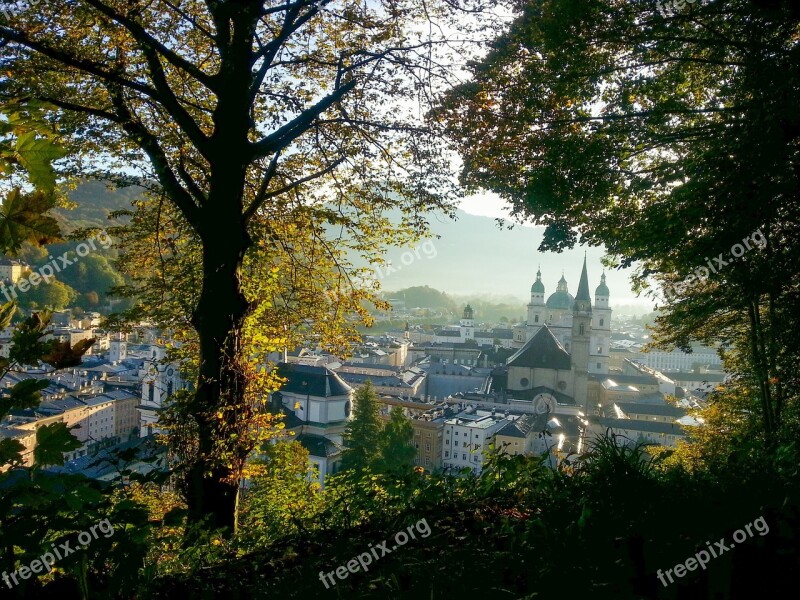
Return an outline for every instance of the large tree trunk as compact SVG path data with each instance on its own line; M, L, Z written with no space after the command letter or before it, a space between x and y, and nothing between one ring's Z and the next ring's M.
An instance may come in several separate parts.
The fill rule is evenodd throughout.
M223 220L215 219L212 233L204 236L203 271L203 287L193 318L193 324L198 333L200 357L198 385L190 413L197 423L199 444L197 460L189 469L188 494L189 521L193 523L204 521L211 528L234 529L238 490L238 475L230 465L236 463L228 454L237 450L230 436L238 410L245 398L246 378L239 361L242 355L242 331L249 307L241 288L240 271L244 255L251 242L234 201L227 227Z

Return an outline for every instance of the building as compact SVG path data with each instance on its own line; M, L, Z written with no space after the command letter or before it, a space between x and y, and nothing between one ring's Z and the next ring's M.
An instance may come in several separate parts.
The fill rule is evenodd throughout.
M158 432L158 412L170 396L177 391L188 388L188 384L181 378L179 366L173 362L166 362L167 349L162 345L146 345L140 350L145 354L139 374L141 382L141 391L140 404L136 407L139 413L140 435L144 437Z
M280 411L287 415L285 423L287 433L293 433L296 438L308 451L320 485L324 485L325 477L340 470L343 437L347 424L351 417L354 390L334 372L326 366L289 363L280 363L277 367L277 374L286 381L277 392L272 393L271 405L273 411Z
M426 377L426 372L418 367L404 368L386 365L379 365L364 363L354 363L346 362L335 370L340 377L352 387L356 389L369 379L379 395L393 395L407 397L417 396L422 388Z
M7 282L11 284L16 284L23 274L28 268L27 264L21 261L2 257L0 260L0 282Z
M527 321L513 327L515 347L520 348L546 325L564 349L571 353L573 343L580 341L577 337L579 328L574 327L575 307L579 296L583 309L580 318L584 323L584 333L579 336L588 335L588 373L608 373L610 359L611 319L612 311L609 305L610 293L605 281L605 273L601 277L601 282L595 291L595 302L593 306L589 297L587 269L585 259L579 284L578 297L574 297L569 293L567 282L563 275L557 285L556 291L545 300L545 287L541 279L541 271L537 270L537 278L531 287L531 300L529 304Z
M629 403L625 402L617 402L613 407L616 418L647 421L652 422L673 423L681 419L687 415L686 409L668 404Z
M408 415L414 431L413 443L417 452L414 461L415 465L421 467L427 471L432 472L441 470L443 465L443 438L445 421L455 415L452 409L444 405L440 405L420 412L413 412Z
M690 372L701 366L714 369L718 371L722 371L722 361L716 350L702 346L697 345L692 347L692 352L687 353L680 350L665 351L655 350L639 353L634 359L648 367L665 373L678 372Z
M471 469L476 475L481 472L485 458L485 452L493 441L494 434L507 424L508 420L502 415L496 415L487 411L468 409L455 417L445 420L443 434L443 467L457 471L467 468Z
M537 422L542 420L541 416L528 414L507 422L504 426L497 431L494 438L494 444L497 451L510 455L532 455L536 453L536 444L537 438L540 438L539 432L535 426Z
M137 407L139 400L138 396L126 390L113 390L105 392L105 396L110 398L116 402L114 417L114 435L120 443L126 442L138 432L139 428L139 421Z
M639 442L667 446L674 446L686 436L682 424L677 422L666 422L646 420L613 418L605 417L593 417L587 432L587 440L591 440L604 434L608 431L617 436L617 444L632 445Z
M676 386L682 388L686 393L693 394L702 394L710 391L725 382L728 376L723 373L688 373L678 372L667 374L667 377L674 382Z

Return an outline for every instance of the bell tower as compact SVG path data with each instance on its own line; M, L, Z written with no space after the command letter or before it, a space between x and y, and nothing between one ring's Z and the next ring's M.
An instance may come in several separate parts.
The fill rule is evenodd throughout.
M583 406L585 410L584 414L588 415L589 411L587 390L588 384L588 374L591 334L592 308L588 282L587 266L585 257L579 284L573 307L571 355L572 367L575 377L575 401L579 406Z

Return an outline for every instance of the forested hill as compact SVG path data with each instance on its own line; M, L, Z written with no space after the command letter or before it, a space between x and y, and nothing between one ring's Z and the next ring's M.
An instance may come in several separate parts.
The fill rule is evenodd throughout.
M109 220L108 216L112 211L131 209L131 203L142 195L143 189L137 186L113 189L103 182L97 181L85 181L68 194L70 201L75 204L73 208L65 209L60 208L52 211L58 220L64 231L69 232L79 228L90 227L107 227L112 224L120 224Z

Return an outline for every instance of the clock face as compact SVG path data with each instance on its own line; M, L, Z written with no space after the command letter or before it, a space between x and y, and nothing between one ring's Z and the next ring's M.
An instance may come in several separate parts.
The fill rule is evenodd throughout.
M167 374L170 376L172 376L174 373L174 369L170 368L167 370Z

